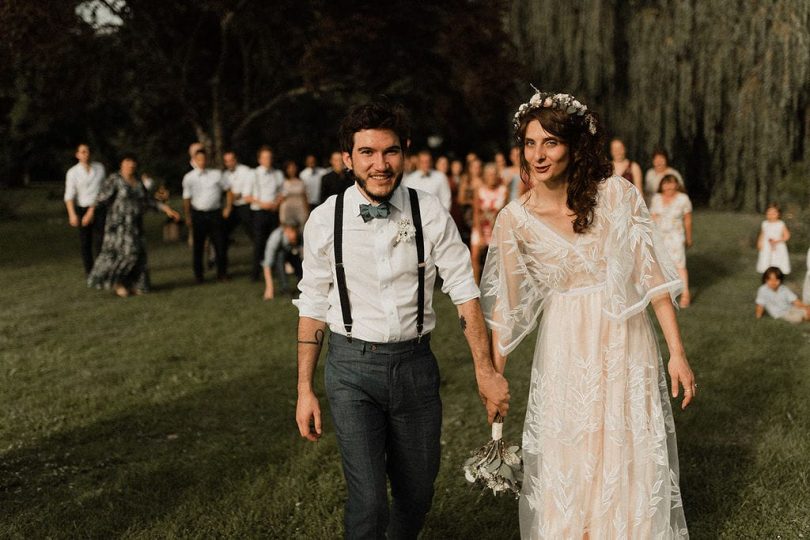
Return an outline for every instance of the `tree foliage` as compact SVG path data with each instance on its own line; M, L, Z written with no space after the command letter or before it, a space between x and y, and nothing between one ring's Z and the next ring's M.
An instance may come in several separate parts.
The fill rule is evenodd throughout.
M636 159L645 162L653 147L661 145L673 152L675 164L686 169L690 192L718 207L760 209L777 194L774 186L795 161L810 160L810 4L805 0L763 0L742 3L732 0L598 0L546 1L514 0L510 12L510 27L533 80L545 89L560 89L582 95L602 113L615 134L624 138Z
M428 136L436 133L444 138L444 150L461 152L469 148L491 151L508 137L508 119L514 76L520 72L503 21L505 1L451 0L438 4L394 0L386 4L320 0L280 0L272 3L241 0L94 0L121 18L122 25L100 31L73 13L80 1L64 2L57 17L31 3L2 13L1 24L19 29L7 50L15 83L3 88L3 109L11 112L0 130L4 136L0 165L2 180L12 183L27 172L36 178L53 178L69 163L76 141L86 139L108 163L124 150L136 151L143 166L164 177L177 179L186 165L185 149L194 139L206 143L217 159L226 147L234 147L249 164L258 145L271 143L279 157L300 159L306 151L324 156L336 146L336 126L348 105L382 92L405 102L414 113L414 145L423 146ZM48 46L49 35L38 30L52 18L60 46Z

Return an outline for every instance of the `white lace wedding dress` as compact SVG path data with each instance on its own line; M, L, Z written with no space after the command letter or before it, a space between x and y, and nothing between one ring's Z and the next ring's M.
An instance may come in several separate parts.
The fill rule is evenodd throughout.
M526 209L521 200L511 202L499 213L481 282L482 302L488 326L497 331L499 351L508 355L540 320L523 434L524 484L519 503L521 536L528 539L615 539L657 539L688 538L679 488L675 430L661 357L645 308L653 297L668 293L673 300L683 287L664 249L642 199L633 185L614 175L600 186L594 222L587 232L569 241Z

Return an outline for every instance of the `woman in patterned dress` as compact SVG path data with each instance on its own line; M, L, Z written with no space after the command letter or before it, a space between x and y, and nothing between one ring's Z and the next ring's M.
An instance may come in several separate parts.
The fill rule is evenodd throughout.
M280 223L296 223L302 228L308 218L310 210L306 195L306 187L304 183L298 176L298 171L296 163L292 161L287 161L284 166L285 179L282 188L282 194L284 198L279 211Z
M695 395L696 385L681 342L673 301L683 286L662 245L639 191L625 179L611 175L611 165L603 153L602 128L594 114L570 95L538 93L515 114L516 136L522 151L522 167L531 189L519 199L511 202L498 214L481 282L482 306L493 337L496 369L503 372L507 357L539 321L523 435L524 480L519 505L521 536L528 539L688 538L681 500L674 423L662 360L645 306L652 304L667 343L673 398L683 390L685 408Z
M677 178L673 175L666 175L661 181L658 192L652 199L650 211L662 235L665 248L676 268L684 285L679 304L681 308L689 307L691 300L686 263L685 248L692 246L692 203L688 196L680 190Z
M508 189L501 181L496 164L488 163L483 169L483 181L476 191L473 208L473 223L471 239L471 254L472 264L476 281L480 281L482 261L490 242L493 227L497 214L506 204L508 200Z
M89 287L112 289L116 295L121 297L148 292L150 287L143 219L143 214L147 208L163 211L166 215L175 221L179 221L179 214L166 204L157 201L150 195L142 182L135 172L137 164L134 157L128 155L122 158L119 171L110 175L102 185L94 206L89 210L94 212L97 205L107 207L107 218L101 251L94 264L87 281Z

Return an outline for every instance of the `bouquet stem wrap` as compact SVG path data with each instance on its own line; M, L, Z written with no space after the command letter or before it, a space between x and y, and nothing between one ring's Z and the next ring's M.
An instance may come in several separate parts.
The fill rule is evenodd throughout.
M520 492L523 478L523 463L519 446L506 444L502 439L503 427L503 418L496 414L495 420L492 425L491 440L477 450L473 452L471 457L465 461L463 468L467 481L492 490L493 494L504 493L511 493L518 497Z

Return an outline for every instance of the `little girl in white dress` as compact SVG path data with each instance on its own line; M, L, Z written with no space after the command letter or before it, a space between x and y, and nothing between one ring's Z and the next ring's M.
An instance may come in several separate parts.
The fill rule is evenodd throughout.
M766 210L766 219L762 222L760 231L757 241L757 246L759 253L756 270L760 274L770 267L778 267L787 276L791 271L789 257L786 243L790 238L790 233L786 225L780 218L781 213L778 204L770 203Z

